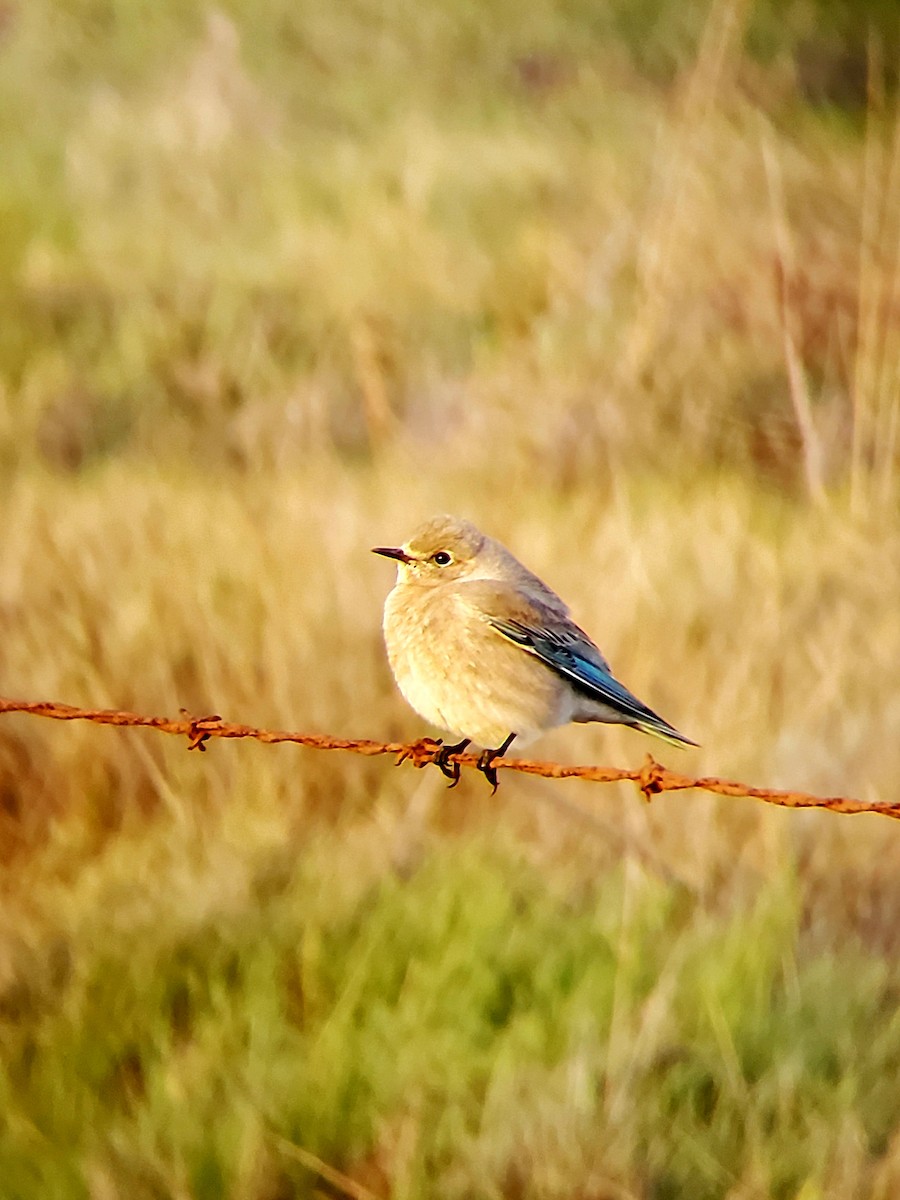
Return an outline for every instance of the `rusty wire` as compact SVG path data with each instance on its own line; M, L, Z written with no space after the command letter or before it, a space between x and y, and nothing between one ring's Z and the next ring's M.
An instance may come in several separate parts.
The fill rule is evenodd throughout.
M79 708L71 705L45 701L22 701L0 698L0 714L21 713L64 721L81 720L110 726L147 728L188 738L188 748L203 751L211 738L252 739L266 744L293 743L320 750L343 750L368 756L392 755L399 764L409 760L417 769L434 763L441 743L427 737L411 743L382 742L366 739L343 739L328 735L264 729L225 721L216 714L196 718L182 709L180 719L143 715L121 710ZM760 788L713 776L696 778L672 771L648 755L641 768L633 770L584 765L565 765L546 761L506 758L495 759L491 765L499 770L508 770L553 779L578 778L597 783L633 782L647 801L665 791L700 790L728 797L751 798L782 807L797 809L818 808L845 814L876 813L900 819L900 801L870 802L843 796L823 797L803 792ZM454 754L447 759L463 768L476 768L480 758L474 754Z

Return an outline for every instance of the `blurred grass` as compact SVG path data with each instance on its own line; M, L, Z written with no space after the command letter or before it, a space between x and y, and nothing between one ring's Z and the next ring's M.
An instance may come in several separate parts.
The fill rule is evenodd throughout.
M898 456L895 425L897 169L889 104L877 98L895 47L890 11L883 16L865 136L834 124L835 106L805 107L797 57L811 35L799 14L782 28L765 7L720 0L713 7L534 5L519 20L501 3L471 9L418 4L387 18L378 6L265 8L250 22L241 10L119 4L14 7L7 22L2 90L11 158L0 187L0 350L8 392L0 408L0 458L13 466L38 457L61 467L128 451L298 466L315 446L359 456L399 423L418 433L507 442L515 459L525 443L555 481L607 458L749 464L784 485L802 483L800 436L827 482L842 485L851 473L863 505L863 468L875 459L879 499L890 494ZM647 57L656 43L676 57L661 94ZM768 29L767 65L742 49ZM813 415L798 431L795 410L805 391ZM832 35L823 16L821 54Z
M819 792L893 797L900 772L900 375L900 159L896 117L898 19L894 4L625 3L346 5L40 0L0 7L0 631L3 693L174 714L180 708L275 726L388 738L426 733L392 687L377 628L390 574L366 553L436 510L460 511L492 531L563 593L629 685L703 745L678 766ZM312 1153L379 1197L887 1200L900 1188L897 834L891 822L775 812L697 794L639 806L631 792L508 780L492 803L472 779L448 796L437 775L283 747L218 745L201 757L155 736L8 718L0 729L0 1195L12 1198L282 1198L337 1194L309 1165ZM629 731L577 728L542 741L545 756L633 765L648 747Z
M370 1189L408 1194L632 1194L718 1196L745 1187L764 1195L824 1194L833 1178L875 1156L889 1195L899 1165L889 1144L897 1101L900 1032L888 964L855 951L844 959L855 985L835 1000L828 957L803 953L792 886L765 887L752 902L714 913L615 869L589 889L551 882L499 838L429 854L409 879L359 870L359 855L335 846L297 866L278 851L233 859L230 897L213 899L210 876L183 862L168 873L165 894L133 881L134 866L158 866L159 840L119 850L117 869L62 939L30 956L28 986L2 998L7 1023L41 1026L39 1054L25 1037L7 1038L5 1103L19 1114L0 1155L7 1194L84 1195L306 1195L313 1182L285 1150L281 1138L333 1161ZM868 1026L880 1031L859 1046L849 1032Z

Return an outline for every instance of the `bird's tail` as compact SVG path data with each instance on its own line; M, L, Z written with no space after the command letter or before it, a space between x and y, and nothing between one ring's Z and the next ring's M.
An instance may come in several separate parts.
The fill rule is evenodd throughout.
M632 717L631 725L640 731L659 738L669 744L676 746L698 746L699 744L685 736L663 719L652 712Z

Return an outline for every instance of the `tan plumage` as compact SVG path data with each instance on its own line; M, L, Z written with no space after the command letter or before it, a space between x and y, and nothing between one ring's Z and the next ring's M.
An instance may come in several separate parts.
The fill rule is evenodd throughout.
M506 549L465 520L446 516L432 519L418 529L401 548L378 547L374 552L398 560L397 582L384 604L384 632L389 661L401 692L416 711L434 725L488 748L513 735L525 744L549 729L574 721L628 724L677 744L694 744L655 714L614 679L601 652L571 618L564 602Z

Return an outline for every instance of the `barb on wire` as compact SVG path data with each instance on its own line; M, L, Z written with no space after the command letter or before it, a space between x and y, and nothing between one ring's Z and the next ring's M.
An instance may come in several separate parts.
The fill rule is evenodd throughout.
M274 730L227 722L216 714L197 718L182 709L180 720L109 709L86 709L60 703L43 701L33 702L0 698L0 714L22 713L59 720L82 720L106 726L148 728L188 738L188 748L203 752L211 738L252 739L266 744L293 743L321 750L343 750L368 756L392 755L398 764L409 759L417 769L434 763L442 743L427 737L411 743L382 742L366 739L343 739L326 735ZM843 796L822 797L803 792L760 788L713 776L696 778L671 771L648 755L642 767L636 770L560 764L546 761L505 758L493 759L492 767L553 779L578 778L597 783L633 782L647 801L664 791L701 790L728 797L751 798L786 808L819 808L845 814L878 813L900 820L900 801L870 802ZM462 753L449 756L448 761L464 768L478 768L479 756Z

